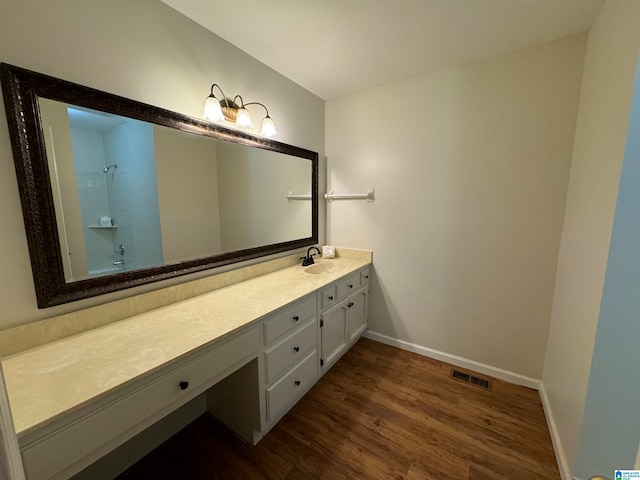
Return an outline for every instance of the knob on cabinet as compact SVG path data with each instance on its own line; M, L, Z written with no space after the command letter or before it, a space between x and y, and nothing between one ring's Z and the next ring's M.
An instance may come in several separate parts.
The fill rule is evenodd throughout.
M293 320L297 322L298 320L299 322L299 316L295 315L297 316L293 316Z
M186 390L188 388L189 384L189 382L187 381L181 381L179 384L180 389L182 390Z
M301 384L300 380L295 380L295 382L294 382L296 386L299 386Z
M300 347L298 346L294 346L293 349L295 353L296 351L296 353L300 351Z

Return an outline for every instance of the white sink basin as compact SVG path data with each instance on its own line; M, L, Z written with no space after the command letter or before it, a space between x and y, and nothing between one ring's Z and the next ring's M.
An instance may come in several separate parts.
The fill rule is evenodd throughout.
M303 267L303 272L310 274L321 274L325 273L338 272L344 269L344 265L342 265L336 262L324 262L311 265L307 267Z

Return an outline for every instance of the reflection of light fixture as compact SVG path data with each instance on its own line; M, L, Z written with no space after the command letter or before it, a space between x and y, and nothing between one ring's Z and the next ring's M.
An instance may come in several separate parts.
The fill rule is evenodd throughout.
M211 92L205 101L203 116L206 120L215 121L220 121L224 119L235 124L240 127L252 129L253 125L249 111L245 107L249 105L260 105L266 110L266 116L262 122L261 133L263 136L270 137L275 136L277 133L273 120L269 115L267 107L261 103L257 102L253 102L245 103L240 95L236 95L232 100L226 97L219 85L213 84L211 87ZM212 92L216 86L222 95L222 100L219 100Z

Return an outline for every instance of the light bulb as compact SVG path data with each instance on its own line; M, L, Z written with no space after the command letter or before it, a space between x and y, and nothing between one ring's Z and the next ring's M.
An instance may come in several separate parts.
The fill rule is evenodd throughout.
M250 114L246 108L239 108L237 113L236 124L241 127L252 129L253 127Z
M262 123L261 134L266 137L272 137L276 135L278 133L275 127L275 125L272 118L267 115L264 119Z
M210 95L206 98L203 115L203 118L210 121L219 121L224 118L220 104L217 98L212 95Z

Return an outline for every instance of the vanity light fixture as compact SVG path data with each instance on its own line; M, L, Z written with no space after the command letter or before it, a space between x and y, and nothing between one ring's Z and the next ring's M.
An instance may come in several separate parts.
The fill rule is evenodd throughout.
M214 83L211 87L210 94L206 99L203 114L203 118L215 122L225 120L234 123L239 127L251 129L253 125L249 111L245 107L249 105L260 105L265 109L266 115L262 122L261 134L266 137L274 137L277 133L273 120L269 115L267 107L261 103L257 102L251 102L245 103L240 95L236 95L233 99L227 98L219 85ZM214 87L217 87L223 97L220 101L214 94Z

